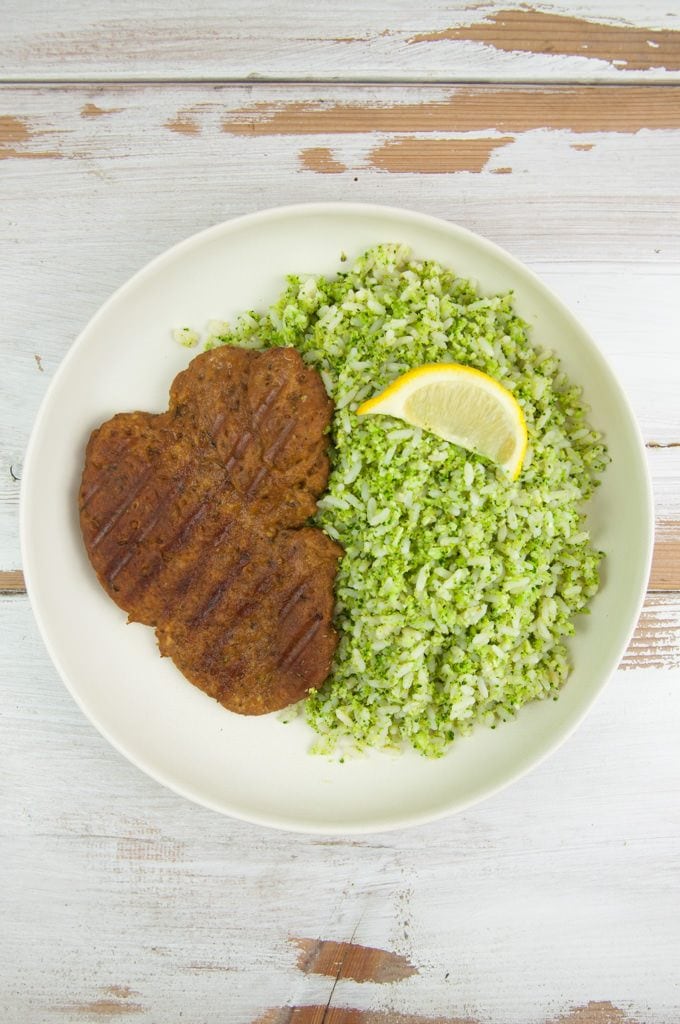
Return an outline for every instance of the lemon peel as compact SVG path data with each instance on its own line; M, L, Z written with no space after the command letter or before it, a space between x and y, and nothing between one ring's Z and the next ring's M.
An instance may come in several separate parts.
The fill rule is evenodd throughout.
M356 415L388 415L428 431L450 442L487 457L499 465L513 481L521 471L528 443L526 421L521 407L512 393L494 378L470 366L456 363L422 365L400 376L382 392L361 404Z

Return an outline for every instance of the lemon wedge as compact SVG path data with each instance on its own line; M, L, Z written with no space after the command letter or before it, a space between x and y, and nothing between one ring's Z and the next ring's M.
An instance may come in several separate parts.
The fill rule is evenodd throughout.
M388 415L424 429L448 441L487 457L496 463L514 480L520 473L527 446L527 430L524 414L515 397L495 379L471 367L459 364L426 364L408 372L395 380L386 390L363 403L357 410L358 415L377 414Z

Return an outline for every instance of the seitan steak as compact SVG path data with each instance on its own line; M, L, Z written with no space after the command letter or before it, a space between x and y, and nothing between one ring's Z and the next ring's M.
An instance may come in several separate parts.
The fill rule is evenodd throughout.
M89 557L103 587L132 620L155 628L161 654L170 656L187 678L230 710L244 714L266 714L299 700L326 679L338 639L332 627L334 581L341 549L318 529L302 525L316 511L316 499L325 487L329 471L326 432L333 408L318 374L291 348L256 352L224 346L197 356L172 384L168 411L161 414L138 412L117 414L92 433L87 447L79 499L81 529Z

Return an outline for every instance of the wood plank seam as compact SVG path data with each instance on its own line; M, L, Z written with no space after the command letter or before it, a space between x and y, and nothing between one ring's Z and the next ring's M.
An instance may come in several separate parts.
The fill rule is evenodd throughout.
M589 81L577 77L557 79L545 76L534 76L523 78L507 78L491 76L472 76L428 75L427 80L417 74L410 75L402 73L390 76L358 75L351 78L344 78L338 75L304 77L273 75L258 77L257 86L344 87L430 87L441 88L452 87L566 89L582 88L591 89L610 89L619 92L634 88L657 89L680 89L680 80L676 77L666 80L650 79L642 74L628 73L625 82ZM116 88L130 86L161 87L194 86L216 86L252 88L254 81L246 76L196 75L176 78L141 74L121 76L89 73L85 75L51 75L40 78L18 75L0 75L0 88L29 87L55 89L73 87L82 88L108 86Z
M186 20L170 10L161 28L148 13L139 13L138 20L101 18L94 33L93 22L57 24L46 15L28 26L21 15L9 21L5 35L5 74L16 81L31 67L31 81L55 78L82 80L85 76L115 80L134 77L144 80L165 74L167 81L225 79L223 67L234 67L234 77L245 78L244 68L259 82L300 78L300 66L329 69L323 77L382 82L396 74L421 81L450 76L449 68L459 64L458 56L468 57L468 74L476 77L509 78L544 67L549 81L562 74L565 60L576 80L598 76L623 85L634 75L644 81L662 75L671 79L680 69L680 33L666 15L659 20L647 7L631 21L623 10L614 15L600 11L549 12L500 1L490 4L459 4L448 14L431 12L426 4L419 12L418 29L397 10L381 12L379 4L369 24L342 24L341 35L333 18L288 19L284 26L273 19L271 33L283 51L273 50L265 32L260 39L242 35L239 26L218 13L206 23L196 17L188 33ZM355 56L370 57L371 74L357 75ZM139 36L141 29L152 44L143 62L139 58ZM163 59L169 42L180 62Z

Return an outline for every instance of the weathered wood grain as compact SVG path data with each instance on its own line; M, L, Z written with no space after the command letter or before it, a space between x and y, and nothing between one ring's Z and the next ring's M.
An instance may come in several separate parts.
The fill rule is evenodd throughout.
M301 937L292 939L298 950L297 968L304 974L321 974L336 980L349 979L361 983L391 984L418 975L418 970L402 955L390 951L362 945L352 942L338 942Z
M445 174L463 171L478 173L488 166L493 153L514 141L510 135L491 139L432 139L409 136L398 136L376 146L370 152L371 165L378 170L383 170L395 173ZM494 173L513 173L511 168L495 167Z
M553 56L561 55L586 57L605 61L621 69L643 71L661 67L671 72L680 70L680 32L673 28L656 32L623 24L619 25L587 20L569 15L533 10L526 8L498 10L488 13L480 23L430 32L423 32L410 39L411 43L462 42L478 42L498 50L514 53L528 53Z
M677 593L649 593L633 637L619 668L624 670L648 668L662 668L671 671L680 670L680 597Z
M680 590L680 521L676 520L660 519L656 525L655 539L653 559L650 576L650 590L657 591L675 591ZM675 639L680 647L680 634Z
M366 6L345 1L317 6L298 0L285 4L204 1L189 10L177 0L145 0L141 3L123 0L112 7L101 0L85 6L69 0L56 7L31 4L10 0L6 7L2 47L2 73L6 79L218 79L287 79L476 81L483 80L678 80L680 35L671 7L660 0L647 0L643 6L630 0L554 0L547 6L495 0L480 4L474 0L426 0L416 7L405 0L377 0Z
M660 268L680 254L677 199L672 188L673 170L680 159L680 87L581 88L497 87L318 87L311 101L303 86L228 87L179 85L164 87L3 89L0 95L0 150L3 186L19 217L33 201L42 216L49 216L55 192L63 203L76 202L81 191L93 216L122 189L116 224L125 216L142 217L150 253L160 225L171 223L189 232L208 220L284 202L323 198L366 199L410 205L470 224L531 261L649 261ZM16 217L8 223L8 242L15 247L31 240ZM59 240L70 245L78 221L67 206Z
M228 134L247 136L310 136L335 134L414 133L450 132L459 133L492 131L517 134L543 129L581 134L595 132L635 133L644 130L680 129L680 108L675 87L658 86L614 88L610 86L480 86L464 85L409 103L404 90L391 97L387 91L371 102L364 97L348 102L333 99L257 101L226 114L220 126ZM199 118L203 112L200 104L183 111L185 117Z
M24 594L26 590L23 574L21 570L2 570L0 573L0 594Z
M1 745L4 795L0 805L0 912L0 1001L8 1024L100 1020L107 1013L143 1023L199 1015L202 1024L254 1023L267 1009L311 1005L435 1018L469 1018L489 1024L536 1022L669 1024L677 1006L675 964L680 928L675 901L680 840L677 800L680 766L677 744L680 698L676 673L650 668L616 674L577 733L543 765L505 792L458 816L422 828L352 839L296 836L268 831L210 813L163 789L119 756L88 724L55 674L38 638L26 599L13 596L0 604ZM361 982L300 971L298 939L370 947L403 957L417 972L402 980Z
M398 1011L362 1010L349 1007L336 1007L328 1004L309 1005L286 1007L268 1010L258 1017L254 1024L479 1024L470 1017L426 1017L419 1014L405 1014Z
M0 708L2 800L0 804L0 1001L4 1024L195 1019L218 1024L670 1024L680 1009L675 963L678 945L680 642L680 424L677 313L680 247L678 199L680 24L667 0L549 0L537 10L513 0L337 3L202 0L190 8L170 0L46 4L6 0L0 36L0 81L28 82L28 87L0 88L0 265L2 373L0 377L0 571ZM656 494L657 531L651 593L620 669L576 735L553 757L510 790L458 817L420 830L349 840L274 834L197 808L158 786L122 759L87 723L57 678L40 641L22 587L16 526L23 451L40 398L72 340L105 298L150 257L201 227L266 205L327 198L384 202L445 216L492 238L532 265L583 321L614 366L642 423ZM119 85L35 88L31 83L83 80ZM350 84L412 80L412 88ZM243 83L225 88L187 84L186 80ZM544 82L581 84L571 89L543 89ZM264 78L311 84L265 85Z
M285 1007L265 1011L253 1024L483 1024L478 1018L455 1016L425 1016L421 1014L403 1013L398 1011L366 1010L319 1004ZM609 1001L590 1001L587 1005L576 1007L546 1022L546 1024L641 1024L641 1018L633 1017Z

